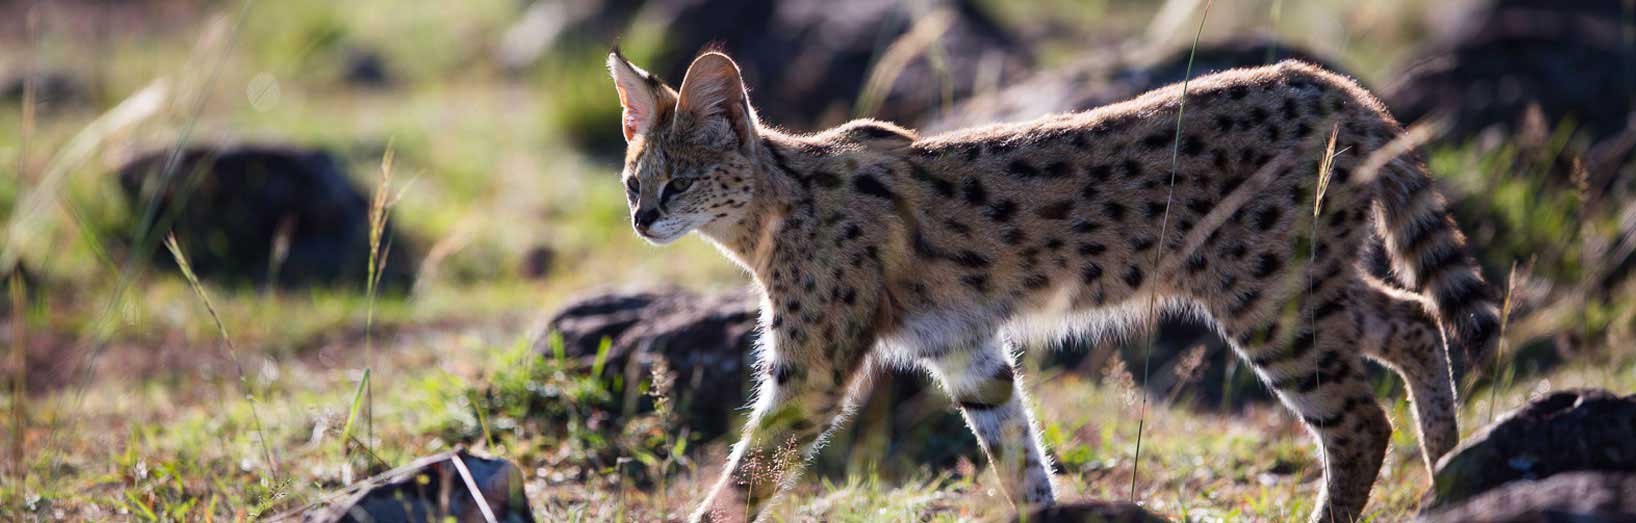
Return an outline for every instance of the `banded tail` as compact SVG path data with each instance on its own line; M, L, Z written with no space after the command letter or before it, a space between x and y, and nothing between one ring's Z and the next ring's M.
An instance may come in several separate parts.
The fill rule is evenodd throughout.
M1422 169L1402 160L1390 162L1378 181L1378 203L1381 211L1376 224L1397 277L1410 289L1431 299L1444 329L1450 349L1450 359L1457 377L1482 358L1497 344L1501 319L1498 298L1483 277L1481 267L1468 251L1466 239L1447 209L1447 202Z

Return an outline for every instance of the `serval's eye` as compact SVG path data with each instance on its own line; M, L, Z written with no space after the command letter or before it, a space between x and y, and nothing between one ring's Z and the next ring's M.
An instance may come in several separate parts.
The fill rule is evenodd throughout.
M668 185L667 190L678 194L686 191L691 188L693 182L692 178L678 177L676 178L672 178Z
M626 181L625 186L629 194L634 195L639 194L640 184L637 176L629 176Z

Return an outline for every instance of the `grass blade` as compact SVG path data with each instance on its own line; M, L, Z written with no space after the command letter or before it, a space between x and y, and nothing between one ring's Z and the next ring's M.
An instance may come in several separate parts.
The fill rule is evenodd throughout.
M1186 97L1200 38L1213 0L1207 0L1201 14L1199 25L1194 37L1178 100L1178 110L1174 138L1172 142L1172 155L1166 202L1160 230L1158 243L1149 271L1157 270L1163 258L1164 248L1168 234L1168 225L1179 161L1179 147L1182 140L1182 128L1185 111ZM1136 488L1140 471L1140 456L1148 399L1145 393L1141 395L1141 404L1135 448L1129 498L1134 503L1136 496ZM1156 336L1153 330L1154 325L1149 324L1143 363L1143 387L1150 378L1151 355ZM1156 293L1149 293L1146 322L1154 322L1156 315Z
M165 244L189 285L206 308L227 348L229 358L235 366L241 385L248 400L254 427L271 471L275 477L279 475L278 463L262 426L257 408L255 395L238 357L238 350L207 292L197 277L175 238L174 234L169 234L166 239Z

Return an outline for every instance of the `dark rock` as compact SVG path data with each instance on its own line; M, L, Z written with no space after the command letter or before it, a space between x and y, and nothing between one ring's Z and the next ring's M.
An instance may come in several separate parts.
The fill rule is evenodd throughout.
M925 53L915 53L890 83L879 106L869 116L897 122L916 122L941 105L945 92L958 99L972 92L980 68L991 61L1001 82L1016 78L1033 62L1030 51L971 0L937 0L919 3L924 10L915 9L911 3L866 0L812 1L716 0L710 1L650 0L647 8L669 15L667 47L652 67L678 86L688 64L700 49L715 42L738 61L753 92L752 102L766 121L777 125L809 130L839 123L852 115L873 70L893 45L936 11L949 13L948 27L935 41L941 52L942 72Z
M426 457L347 487L334 502L316 504L271 518L275 521L313 523L394 522L413 523L439 521L484 522L488 520L475 498L480 496L486 502L494 521L506 523L532 523L534 519L524 492L524 477L516 466L503 459L478 457L461 450ZM468 485L466 471L476 488L476 494Z
M582 21L583 25L625 27L632 19L666 30L654 58L638 64L678 88L688 66L700 51L713 47L727 52L738 64L752 93L751 100L764 122L795 130L808 131L832 126L858 115L904 123L919 122L949 99L963 98L976 90L978 79L987 76L1000 83L1020 77L1034 60L1027 47L972 0L933 0L909 3L856 0L608 0L599 8L582 12L584 1L531 7ZM598 152L619 151L625 146L612 125L605 134L576 133L580 146ZM558 20L541 17L534 32L554 35L579 33L575 27L560 28ZM922 23L920 34L932 34L941 20L948 24L929 45L916 45L904 37ZM893 48L902 56L902 67L877 68ZM872 74L880 75L878 92L868 92ZM867 107L853 107L865 97L874 101ZM604 48L611 37L591 40Z
M1387 91L1386 100L1397 118L1406 122L1446 115L1449 126L1443 138L1453 144L1477 138L1490 145L1515 141L1525 149L1524 157L1547 155L1546 162L1560 157L1548 136L1557 126L1570 119L1577 127L1569 144L1592 175L1591 191L1598 192L1626 165L1636 147L1636 134L1629 132L1633 109L1632 91L1636 91L1636 50L1624 43L1624 23L1633 13L1626 13L1619 0L1504 0L1479 3L1459 18L1455 27L1438 28L1446 36L1422 49ZM1553 171L1570 173L1572 163L1563 158Z
M1511 482L1435 513L1416 518L1416 523L1459 523L1474 522L1497 523L1628 523L1636 521L1636 474L1589 472L1567 472L1537 480L1519 480Z
M1591 471L1636 473L1636 395L1620 397L1604 390L1580 389L1553 392L1535 400L1483 429L1438 461L1434 478L1434 487L1425 504L1428 510L1438 510L1452 506L1511 481L1536 480L1571 471Z
M1530 105L1539 105L1551 125L1572 116L1594 136L1609 137L1627 128L1632 107L1631 93L1636 54L1622 43L1621 21L1624 16L1619 0L1583 0L1567 2L1535 0L1507 0L1478 3L1460 18L1460 25L1440 31L1448 36L1424 48L1388 90L1388 103L1401 120L1410 121L1453 109L1449 138L1468 139L1491 127L1514 131Z
M135 247L148 249L161 267L176 267L169 252L159 244L166 230L173 232L200 278L232 283L272 284L277 286L350 285L362 288L368 278L370 201L348 181L342 161L324 151L297 147L246 145L218 146L201 145L182 149L172 169L165 169L171 151L163 150L144 155L119 169L119 180L136 221L124 230ZM383 290L407 290L419 259L410 245L388 225L383 235L383 250L389 250L380 280ZM137 245L137 228L146 217L158 232L146 236L147 245Z
M723 435L745 411L754 382L754 346L759 313L755 300L748 292L706 296L675 289L593 294L565 306L548 321L546 329L560 334L566 356L591 361L604 338L610 342L604 368L608 376L622 375L629 384L648 376L655 359L663 356L676 378L674 402L691 431L703 439ZM978 461L983 459L977 444L940 390L929 385L922 372L884 372L874 380L868 397L860 399L857 414L845 429L835 432L813 466L819 474L844 475L851 464L868 461L881 474L911 473L925 466L950 466L962 456ZM542 336L536 351L547 357L554 357L549 336Z
M639 379L649 375L656 358L663 358L676 376L677 410L685 414L694 431L712 435L726 432L732 413L745 405L753 360L757 307L746 293L706 296L674 289L639 292L593 294L562 307L547 323L546 330L560 335L567 356L585 359L594 358L604 338L610 342L604 368L607 375L623 375ZM551 358L550 336L544 336L535 350Z
M1164 523L1166 520L1132 503L1116 502L1086 501L1057 505L1049 507L1033 509L1024 514L1018 514L1012 521L1016 523Z
M924 122L923 128L926 134L991 123L1024 121L1055 113L1081 111L1133 98L1145 92L1187 80L1191 47L1175 50L1153 59L1126 59L1125 54L1111 51L1097 54L1053 70L1042 71L1010 84L1006 88L971 98ZM1336 71L1344 71L1332 62L1300 48L1267 38L1247 37L1201 45L1193 58L1191 78L1234 68L1260 66L1288 59L1302 60Z
M526 279L536 280L545 278L552 272L556 258L556 250L547 245L539 245L525 251L523 260L518 272Z
M89 106L93 102L92 89L76 75L63 71L43 71L30 74L24 73L11 75L0 80L0 102L14 106L23 102L26 87L32 87L35 107L42 112L47 114L65 109Z
M378 52L372 49L356 47L349 47L343 51L341 70L343 80L352 85L370 88L381 88L388 87L394 83L394 79L384 57Z

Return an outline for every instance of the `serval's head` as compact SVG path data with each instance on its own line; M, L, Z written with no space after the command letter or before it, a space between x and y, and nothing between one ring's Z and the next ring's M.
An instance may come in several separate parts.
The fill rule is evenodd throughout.
M607 60L623 108L622 123L627 145L623 176L634 229L641 237L655 244L666 244L697 228L738 218L751 201L758 139L756 122L737 64L720 52L706 52L693 60L678 91L655 76L631 64L615 49Z

